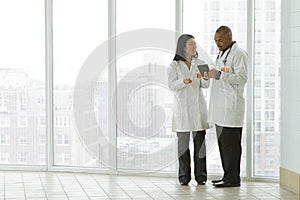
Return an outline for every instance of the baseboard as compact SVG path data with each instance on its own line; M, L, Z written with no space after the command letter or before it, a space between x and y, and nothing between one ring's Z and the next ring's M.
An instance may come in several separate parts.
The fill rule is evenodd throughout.
M297 194L300 194L300 174L294 172L280 167L280 186L284 188Z

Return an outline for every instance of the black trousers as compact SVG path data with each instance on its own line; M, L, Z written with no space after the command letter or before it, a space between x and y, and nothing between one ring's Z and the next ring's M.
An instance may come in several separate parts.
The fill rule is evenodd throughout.
M206 154L205 135L206 134L205 130L201 131L196 131L191 134L193 134L194 154L194 170L195 178L201 177L201 180L207 180L206 158ZM179 179L181 176L185 176L190 179L191 179L191 163L189 145L190 136L190 132L177 132L178 142L178 148L179 170Z
M240 166L242 150L241 144L242 128L243 127L224 127L216 125L216 131L218 139L218 143L222 164L222 166L224 171L223 180L228 182L235 183L240 182Z

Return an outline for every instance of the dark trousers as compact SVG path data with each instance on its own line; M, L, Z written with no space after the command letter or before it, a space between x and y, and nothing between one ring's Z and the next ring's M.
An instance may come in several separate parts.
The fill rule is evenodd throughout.
M194 170L195 178L200 177L201 177L201 179L207 180L206 158L206 154L205 135L206 134L205 130L203 131L196 131L191 134L193 134L194 154ZM179 169L179 179L181 176L185 176L190 179L191 179L191 163L189 145L190 136L190 132L177 132L178 142L178 147Z
M235 183L240 182L240 166L242 149L241 145L242 127L233 127L235 128L228 127L224 127L216 125L216 131L218 139L218 143L222 164L222 166L224 171L223 180L228 182Z

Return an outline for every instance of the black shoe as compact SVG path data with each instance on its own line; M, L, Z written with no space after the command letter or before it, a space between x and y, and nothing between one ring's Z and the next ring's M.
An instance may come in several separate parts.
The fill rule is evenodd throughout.
M197 184L200 185L205 185L206 183L206 181L197 181Z
M188 185L188 183L189 183L191 179L184 176L183 176L179 178L179 181L180 185L185 186L183 185Z
M214 185L212 186L219 187L239 187L240 186L240 182L229 182L221 181L217 183L212 184Z
M184 181L180 181L180 185L184 186L188 185L189 182Z
M205 184L207 180L207 178L203 176L200 176L195 178L197 183L199 184L197 185L205 185Z
M218 180L213 180L211 181L213 184L223 181L222 179Z

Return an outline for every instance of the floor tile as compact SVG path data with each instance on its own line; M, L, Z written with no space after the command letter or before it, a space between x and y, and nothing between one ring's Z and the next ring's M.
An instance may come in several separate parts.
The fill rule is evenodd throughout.
M136 176L114 175L106 175L82 173L42 172L4 171L0 171L0 199L15 200L21 199L34 200L61 200L65 199L72 200L95 200L110 199L121 200L131 199L138 200L157 199L172 200L205 199L210 200L214 199L234 200L243 199L247 200L268 199L299 200L300 196L281 188L278 183L250 182L242 182L241 187L227 188L215 188L209 180L206 185L198 186L193 179L188 186L183 186L179 185L177 178L163 177Z

